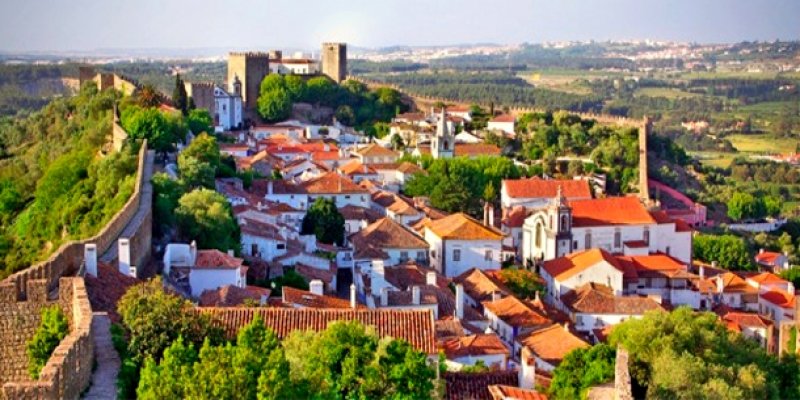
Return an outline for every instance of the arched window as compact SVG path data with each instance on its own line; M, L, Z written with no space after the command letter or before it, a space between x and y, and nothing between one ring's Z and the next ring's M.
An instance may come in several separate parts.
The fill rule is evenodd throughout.
M563 231L561 232L568 230L567 221L567 217L566 215L562 215L561 218L561 222L559 227L559 231Z
M542 246L543 227L541 223L537 223L536 227L535 238L535 244L537 248L541 248Z

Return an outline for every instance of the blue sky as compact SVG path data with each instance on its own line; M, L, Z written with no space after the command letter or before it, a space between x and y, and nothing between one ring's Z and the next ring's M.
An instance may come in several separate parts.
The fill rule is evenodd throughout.
M229 47L246 48L297 48L316 49L321 41L345 41L354 45L373 47L395 45L436 45L484 42L509 44L561 40L651 39L706 42L732 42L747 40L800 39L800 0L466 0L450 1L428 0L141 0L1 0L0 5L0 51L62 51L66 50Z

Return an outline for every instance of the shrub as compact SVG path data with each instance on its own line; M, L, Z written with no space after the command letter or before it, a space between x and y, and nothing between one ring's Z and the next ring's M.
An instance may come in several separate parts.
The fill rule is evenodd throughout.
M47 307L42 310L42 320L33 337L27 344L27 352L29 359L29 372L32 379L38 379L41 371L60 342L68 333L69 329L68 322L62 310L57 306Z

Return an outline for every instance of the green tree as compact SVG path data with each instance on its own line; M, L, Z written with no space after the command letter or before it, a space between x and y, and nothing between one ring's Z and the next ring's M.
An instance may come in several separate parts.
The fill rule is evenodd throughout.
M343 217L332 200L320 197L316 199L307 212L302 222L301 234L314 234L319 242L330 244L334 243L342 246L344 239L344 228L345 222Z
M32 379L36 380L52 354L64 337L68 335L69 327L68 322L62 310L57 306L43 308L41 314L41 322L33 336L27 343L26 348L29 360L29 366L28 370Z
M344 125L350 126L354 125L355 121L355 115L352 108L347 105L342 105L337 108L335 112L335 116L337 121Z
M200 188L185 194L179 199L179 205L175 212L178 227L183 237L188 240L196 240L198 247L207 249L214 248L224 251L231 250L238 250L240 246L240 232L230 205L222 195L212 190Z
M261 94L268 93L280 90L286 90L286 84L284 76L279 74L269 74L261 81L259 93Z
M756 200L750 193L736 192L727 203L727 213L730 218L735 221L739 221L746 218L750 218L754 217L756 204Z
M144 108L151 108L158 107L161 103L161 96L157 89L153 85L145 84L142 88L135 91L133 95L135 103Z
M214 131L213 124L213 120L207 109L193 109L188 112L188 115L186 121L188 128L196 135L204 132L207 133L211 133Z
M743 239L737 236L729 234L723 235L699 234L694 237L692 242L693 246L693 256L697 259L710 263L716 261L721 266L729 269L738 270L753 270L755 266L746 243Z
M292 105L291 99L284 89L277 89L275 90L262 93L261 94L258 99L257 103L259 115L267 122L273 122L285 120L291 115Z
M153 187L153 217L154 223L160 232L175 226L175 210L178 206L178 202L180 198L184 193L183 188L178 182L172 179L165 173L155 173L151 179Z
M462 182L448 178L444 178L434 187L430 193L430 201L433 206L449 212L461 211L463 212L468 211L470 204L470 193Z
M180 74L176 74L175 83L175 87L173 91L172 98L173 104L175 108L181 111L184 116L188 115L189 110L188 103L188 97L183 80L181 78Z
M544 287L542 284L542 279L532 271L513 267L501 269L499 275L505 285L519 298L528 298L532 299L535 297L537 292L543 293Z
M204 162L194 157L181 154L178 159L178 167L180 171L181 180L186 187L191 188L206 188L213 189L215 184L216 169L207 162Z
M405 144L402 137L398 134L396 134L392 136L391 140L392 148L395 150L401 150L405 148Z
M201 133L181 152L181 156L188 157L192 157L208 164L215 169L219 168L221 157L219 146L215 137L205 133Z
M168 116L157 109L153 108L141 108L134 106L129 106L122 112L121 119L121 123L131 139L147 139L150 147L159 152L164 153L172 150L175 143L184 138L186 129L180 116Z
M584 398L587 391L592 386L612 381L615 375L615 349L606 344L598 344L592 347L576 349L567 354L562 361L553 372L553 378L547 394L555 399L573 399Z
M177 295L165 291L161 279L157 277L128 289L119 302L117 308L125 328L129 336L128 351L132 359L140 365L148 358L159 361L165 351L178 337L182 337L186 342L198 345L207 339L214 343L221 343L223 334L220 329L213 326L208 316L193 312L193 304Z
M293 75L289 75L284 77L285 88L292 102L296 102L300 101L305 97L306 93L306 84L304 79L299 76Z

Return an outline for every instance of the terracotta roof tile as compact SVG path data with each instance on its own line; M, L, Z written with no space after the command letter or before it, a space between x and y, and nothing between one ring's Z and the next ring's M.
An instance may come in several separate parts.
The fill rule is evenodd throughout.
M454 147L454 156L459 157L495 156L500 156L503 150L496 145L483 143L456 143Z
M351 308L350 300L326 295L319 295L313 294L308 291L298 289L290 287L282 287L282 301L287 304L310 308L327 308L331 309L335 308L342 309L347 309ZM357 305L358 308L364 308L364 305Z
M221 268L230 269L235 269L241 267L243 264L243 259L228 255L228 254L216 249L208 249L206 250L198 250L195 262L193 268L202 269L217 269Z
M573 226L578 227L584 227L614 225L645 224L652 224L657 222L636 197L608 197L610 198L570 201L569 205L572 211Z
M607 262L622 272L624 272L624 268L615 257L603 249L595 248L584 251L577 252L545 262L542 268L552 277L562 281L571 277L603 261Z
M511 114L501 114L497 116L496 116L489 121L491 122L516 122L516 118Z
M322 281L327 284L331 284L333 280L336 275L336 266L332 264L331 265L329 270L324 270L298 263L294 267L296 272L305 278L309 281L313 280L318 279Z
M493 400L488 388L490 385L497 385L518 386L519 382L517 371L511 370L498 370L494 371L475 373L447 372L443 375L446 387L444 400Z
M588 182L584 180L546 180L536 177L528 179L503 180L502 184L509 196L513 198L553 198L557 196L558 188L561 187L562 195L568 200L591 199L592 195Z
M467 336L445 340L440 347L444 352L448 359L453 359L463 357L503 354L510 357L510 351L496 334L476 334Z
M481 302L485 309L492 313L512 327L539 327L548 325L553 322L537 310L536 310L529 304L518 299L514 296L509 296L493 301L487 301Z
M223 329L228 338L234 338L241 328L251 322L257 314L272 331L282 340L293 331L298 330L322 331L333 321L347 321L356 320L368 326L373 326L381 337L388 336L408 341L415 348L428 354L435 354L435 330L432 314L429 310L327 309L263 308L265 307L247 308L197 308L199 312L210 315L215 324Z
M615 296L610 288L604 285L593 283L589 283L581 286L576 289L561 296L561 299L565 306L574 312L597 314L610 314L641 315L650 310L663 310L662 306L650 298L635 296Z
M302 187L305 193L314 194L328 194L351 193L360 193L367 194L367 190L354 183L349 179L334 172L329 172L321 176L310 180L301 184Z
M370 209L349 204L345 206L338 209L340 213L344 218L346 220L366 220L371 223L375 222L384 217L377 211Z
M376 170L370 166L362 164L359 160L354 160L338 168L338 171L347 176L364 175L373 175L378 174Z
M795 295L786 292L782 290L772 290L761 294L760 297L769 302L778 306L782 308L790 309L794 310L796 301Z
M348 238L356 249L371 247L381 249L419 249L426 252L429 247L425 241L406 227L385 216ZM413 257L413 253L408 256Z
M203 307L231 307L243 305L246 299L251 299L257 303L261 301L262 297L268 298L271 293L269 289L253 287L253 289L242 288L232 285L227 285L215 290L210 289L202 292L198 304Z
M528 210L523 206L515 206L510 210L502 221L502 225L511 228L521 228L523 225L526 218L531 215L532 211Z
M533 390L504 385L490 385L488 389L494 400L505 400L509 399L518 400L547 400L548 397L544 394Z
M496 279L494 275L489 275L486 271L476 268L466 271L453 279L453 282L462 284L464 288L464 292L471 298L478 303L492 299L493 293L498 292L505 296L509 296L511 292L500 280Z
M516 339L521 344L529 349L535 355L546 362L552 365L557 366L570 351L580 348L587 348L591 346L588 343L568 330L564 327L555 323L549 327L537 330Z
M782 256L782 253L768 251L764 251L759 253L755 257L755 261L761 264L774 266L778 258Z
M359 149L355 151L358 155L369 157L386 157L390 156L397 157L398 153L374 143Z
M720 316L723 321L734 324L740 331L745 327L766 328L772 324L770 321L755 313L742 312L736 311L729 311Z
M441 288L447 288L450 280L440 274L433 269L420 266L412 262L399 265L384 268L384 279L393 286L401 290L406 290L415 285L419 286L427 284L427 274L431 272L436 273L436 285Z
M473 218L463 213L456 213L443 218L431 221L427 226L434 234L443 239L468 240L499 240L503 238L503 233L494 228L485 226Z

